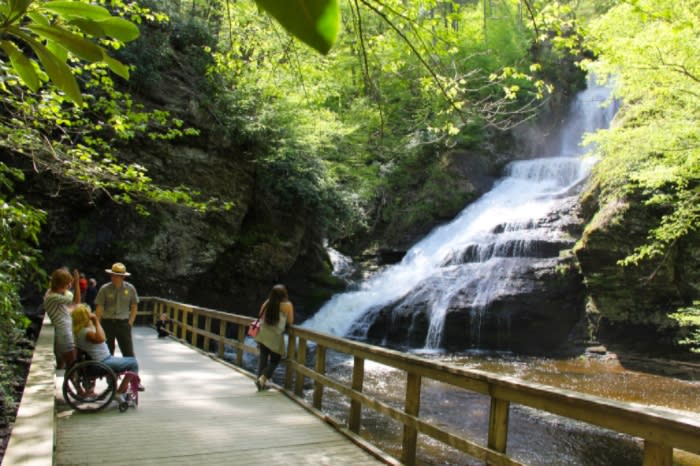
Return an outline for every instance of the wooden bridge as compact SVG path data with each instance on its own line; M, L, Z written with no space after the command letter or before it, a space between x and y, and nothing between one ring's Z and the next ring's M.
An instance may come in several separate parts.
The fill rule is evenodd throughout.
M143 382L147 386L138 408L122 413L110 408L98 414L73 413L60 399L61 374L54 371L52 326L45 324L40 334L24 396L2 465L131 464L262 464L309 465L422 463L420 450L426 437L462 452L465 460L472 457L491 465L524 464L508 454L509 412L513 403L598 426L638 438L642 446L644 466L672 466L674 453L700 455L700 418L672 411L642 407L453 366L378 347L321 334L298 327L290 328L286 366L278 388L257 394L250 371L258 351L245 340L245 330L252 318L196 307L157 298L144 298L138 315L144 323L151 323L164 311L174 320L173 339L157 339L151 327L135 327L134 336ZM478 393L491 398L484 442L465 437L464 433L420 416L422 387L436 382L455 389ZM399 400L387 398L365 382L365 362L381 364L404 374L402 385L394 390L403 394ZM385 453L371 443L362 424L369 413L402 425L396 446ZM330 355L342 354L352 362L345 375L327 370L326 358ZM333 417L324 409L331 397L335 406ZM338 406L346 413L337 417Z

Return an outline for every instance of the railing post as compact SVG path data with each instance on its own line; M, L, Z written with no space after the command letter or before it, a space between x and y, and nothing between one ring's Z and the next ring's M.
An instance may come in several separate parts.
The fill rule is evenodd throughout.
M224 342L226 334L227 323L224 319L219 319L219 336L218 341L217 354L220 359L224 359Z
M179 331L178 335L180 340L186 341L186 311L179 306L175 308L176 312L179 317L178 319L179 325Z
M175 310L172 306L168 305L165 305L165 309L169 318L171 322L171 326L172 330L171 335L176 338L177 338L177 331L178 331L176 314Z
M352 383L352 389L356 391L362 392L363 388L364 372L364 359L358 356L354 356ZM361 409L362 405L360 401L352 399L350 405L349 417L348 424L349 430L355 433L359 433L361 420Z
M296 336L290 333L288 337L287 360L291 362L295 359L296 347ZM285 378L285 389L291 390L294 374L294 370L291 370L291 365L287 365L286 369Z
M243 345L245 341L247 326L240 324L239 323L237 333L237 340L239 344L237 348L236 359L236 363L239 367L243 367L243 360L245 351L244 350Z
M191 337L191 343L193 347L197 347L197 337L198 335L196 330L199 328L199 315L196 309L192 309L191 314L192 314Z
M315 369L316 373L323 375L325 374L326 362L326 347L317 344L316 351L316 356ZM322 401L324 388L323 384L319 381L315 381L314 385L313 398L313 407L319 410L323 409L322 408Z
M488 439L488 448L492 449L501 453L505 453L506 449L508 432L509 410L510 401L493 397L491 399L489 420Z
M307 344L307 340L303 338L299 338L299 342L297 356L296 360L298 364L304 366L306 361ZM295 382L295 394L300 397L303 397L303 387L305 379L303 373L296 371Z
M643 466L672 466L673 462L673 449L663 444L646 440L644 442L644 449Z
M161 303L158 301L152 301L151 304L151 312L152 310L151 323L153 325L155 325L158 319L159 314L158 312L160 309Z
M159 318L160 318L160 314L163 313L163 309L164 305L162 302L158 301L155 305L154 308L153 324L154 326Z
M209 353L210 342L210 338L209 335L211 332L211 319L210 315L205 317L205 322L204 329L205 333L203 343L203 350L208 353Z
M404 413L417 417L419 413L421 392L421 376L415 373L409 371L407 381ZM417 436L418 432L415 427L404 425L403 430L402 459L403 464L412 465L416 464Z

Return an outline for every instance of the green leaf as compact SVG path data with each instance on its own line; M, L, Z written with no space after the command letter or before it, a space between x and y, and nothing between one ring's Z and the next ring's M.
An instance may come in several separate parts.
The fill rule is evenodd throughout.
M326 55L336 40L340 25L340 15L337 0L255 0L257 4L271 15L289 32L321 53Z
M104 30L98 23L93 20L82 18L75 18L71 20L70 19L69 24L76 26L84 33L91 36L96 37L102 37L106 35Z
M32 91L36 92L39 88L40 82L38 77L30 60L17 48L15 44L9 41L0 41L0 45L10 59L11 64L21 79Z
M54 41L48 41L46 45L47 49L53 54L60 60L65 63L67 62L68 58L68 50L63 47L58 43Z
M119 61L111 57L105 53L103 57L104 62L110 69L113 72L126 80L130 79L129 78L129 71L128 67Z
M139 37L140 32L137 26L133 23L125 19L116 17L109 17L111 18L97 20L97 22L104 31L106 35L124 42L129 42Z
M36 11L33 11L26 14L33 21L38 24L45 26L50 26L50 22L48 18L42 14Z
M111 16L109 11L102 7L75 1L52 1L41 4L42 8L47 9L55 13L68 19L79 18L92 19L96 20Z
M70 68L53 54L44 46L32 38L20 32L19 37L29 44L36 54L52 82L61 90L66 94L69 99L79 105L83 104L82 95L75 78Z
M48 27L36 24L32 24L27 27L39 35L45 38L56 42L70 51L79 57L89 62L101 61L103 56L102 48L82 37L55 26Z
M19 16L25 12L29 5L33 0L9 0L10 12L10 16Z

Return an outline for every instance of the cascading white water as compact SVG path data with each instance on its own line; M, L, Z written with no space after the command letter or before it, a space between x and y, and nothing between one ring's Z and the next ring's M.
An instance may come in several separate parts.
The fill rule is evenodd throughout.
M410 249L400 263L386 268L361 284L358 290L335 295L311 318L303 323L304 327L338 335L347 335L365 314L408 295L420 284L430 284L430 325L425 343L426 348L437 348L441 341L446 311L453 296L467 286L474 291L471 309L483 310L492 296L509 285L509 277L513 277L525 257L539 257L537 248L556 240L562 232L542 227L542 219L562 206L562 200L572 195L572 188L578 186L587 177L594 162L581 156L586 151L580 145L582 134L609 126L615 111L615 106L601 107L609 96L609 90L589 83L589 88L578 95L566 124L543 158L514 162L509 165L505 176L487 193L464 209L452 222L437 228ZM479 335L473 335L471 340L478 341Z

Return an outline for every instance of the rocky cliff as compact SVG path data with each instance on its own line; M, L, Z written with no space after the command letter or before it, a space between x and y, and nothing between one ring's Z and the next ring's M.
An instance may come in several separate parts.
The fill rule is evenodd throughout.
M147 204L148 215L142 215L131 205L117 204L103 191L86 192L63 180L55 179L46 173L36 173L27 160L22 161L29 178L17 190L49 214L40 242L46 271L62 266L77 267L103 284L109 278L103 271L116 261L124 262L140 294L158 296L236 313L254 315L273 284L284 281L289 287L301 318L327 298L339 285L330 273L330 265L313 209L292 194L281 199L271 192L269 178L257 160L273 149L245 136L236 121L247 119L245 114L234 114L230 97L227 102L224 85L207 80L206 71L211 64L211 57L202 51L213 39L194 24L177 24L167 26L144 25L142 32L144 43L121 51L123 61L138 65L128 84L133 99L146 110L166 111L182 121L183 127L194 128L199 133L170 140L154 140L141 135L114 145L121 161L143 165L155 183L167 187L188 186L210 197L233 203L233 209L200 213L184 207L162 204ZM38 292L33 292L32 303L40 301Z
M208 194L235 202L232 210L202 214L180 206L149 205L149 216L140 215L132 206L116 205L105 195L90 196L71 189L58 189L55 179L29 180L35 189L30 195L49 214L41 241L47 271L63 265L79 268L102 283L109 278L103 271L116 261L123 261L132 275L131 279L142 295L152 295L252 316L274 282L286 282L295 292L302 315L307 306L325 298L330 291L329 263L313 220L270 206L256 188L254 166L232 155L236 147L199 147L187 144L165 143L150 145L144 143L129 154L148 167L155 180L166 180L174 185L183 184L205 187ZM45 196L48 191L59 196Z
M635 248L646 241L649 229L653 227L663 213L658 207L651 207L645 204L643 195L639 193L604 201L599 196L599 186L594 184L583 197L582 205L587 224L582 236L575 250L591 300L591 311L599 314L601 321L598 333L606 342L622 344L646 351L673 350L678 329L676 323L667 316L679 307L688 305L700 298L700 233L692 230L683 240L672 246L665 257L651 261L643 261L637 266L622 266L617 263L633 252Z

